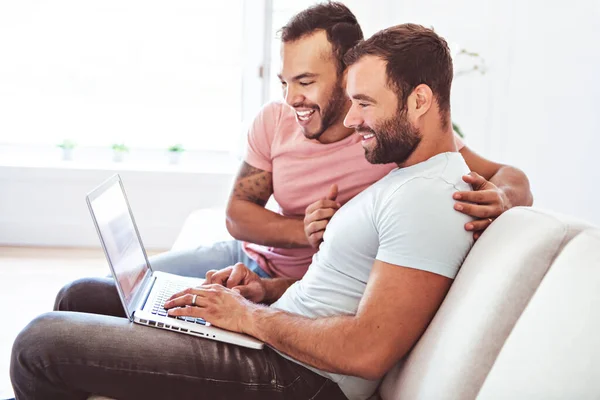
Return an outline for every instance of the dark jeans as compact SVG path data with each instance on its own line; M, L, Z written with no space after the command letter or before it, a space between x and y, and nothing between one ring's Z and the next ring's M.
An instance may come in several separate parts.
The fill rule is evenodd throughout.
M264 350L256 350L134 324L126 319L111 278L78 280L61 290L56 300L56 311L38 317L23 330L14 343L11 362L11 377L17 399L84 399L93 393L121 400L132 399L319 399L327 400L346 399L336 383L282 357L267 346Z

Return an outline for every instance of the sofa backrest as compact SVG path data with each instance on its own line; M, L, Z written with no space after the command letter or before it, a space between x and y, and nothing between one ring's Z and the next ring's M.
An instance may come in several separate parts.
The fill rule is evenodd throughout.
M580 234L569 243L553 264L512 331L496 360L477 398L482 400L499 399L599 399L600 392L600 230L589 230Z
M386 376L378 392L384 400L411 399L475 399L503 344L555 258L570 240L589 225L566 217L534 209L518 207L507 211L491 225L476 243L466 259L446 298L429 327L406 359L394 367Z

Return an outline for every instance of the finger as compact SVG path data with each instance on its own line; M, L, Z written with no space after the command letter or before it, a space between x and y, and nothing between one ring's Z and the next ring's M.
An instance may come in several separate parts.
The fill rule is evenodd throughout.
M323 220L319 221L315 221L309 224L306 229L307 236L311 236L312 234L322 230L325 230L326 227L329 222L328 220Z
M312 222L321 220L330 219L337 211L337 209L331 208L323 208L315 211L310 214L307 218L307 222L311 223Z
M207 271L205 275L205 280L203 283L203 285L209 284L213 283L211 279L214 274L218 272L218 270L214 269Z
M494 190L482 190L478 191L456 192L452 197L457 200L461 200L465 202L469 202L481 204L490 204L500 202L499 194Z
M335 201L338 195L338 188L337 184L333 184L330 188L329 193L326 198L328 200L330 200Z
M190 306L185 307L175 308L168 311L169 316L187 316L191 317L202 318L204 319L205 313L204 309L201 307L188 307Z
M472 221L466 224L465 225L465 230L469 231L478 232L484 231L491 223L490 219L486 218L484 219L480 219Z
M241 263L236 263L232 269L231 274L227 280L225 287L232 288L241 284L244 280L247 274L248 269L245 265Z
M176 307L183 307L187 305L193 305L192 300L193 302L194 295L190 294L185 294L185 295L175 298L166 302L165 303L163 308L168 309Z
M341 203L331 200L325 199L321 199L308 206L305 212L306 216L310 214L316 210L322 208L332 208L337 209L341 207Z
M481 234L481 232L475 232L473 235L474 240L476 241L480 238Z
M192 288L188 288L184 290L176 293L171 296L167 301L172 300L176 298L184 296L184 295L189 293L194 289Z
M326 230L322 230L322 231L317 232L310 235L309 237L309 241L312 243L318 243L321 241L322 241L325 231Z
M463 180L467 183L471 184L474 190L478 190L479 188L484 186L488 181L476 172L472 171L467 175L463 176Z
M495 206L487 205L468 204L468 203L457 202L454 207L457 211L465 214L479 219L488 218L493 218L498 217L501 213L500 208Z
M231 289L241 294L244 298L254 301L259 297L260 293L258 292L258 288L252 285L241 285L233 288Z
M210 284L214 284L218 285L225 286L228 279L232 272L233 268L233 266L229 266L231 267L228 267L218 271L212 275Z

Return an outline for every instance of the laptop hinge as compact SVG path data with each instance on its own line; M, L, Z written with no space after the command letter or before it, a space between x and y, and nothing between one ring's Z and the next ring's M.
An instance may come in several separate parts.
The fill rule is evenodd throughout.
M134 301L133 314L137 310L141 310L145 305L148 299L150 293L155 283L157 278L149 271L151 275L150 279L145 279L143 285L140 289Z

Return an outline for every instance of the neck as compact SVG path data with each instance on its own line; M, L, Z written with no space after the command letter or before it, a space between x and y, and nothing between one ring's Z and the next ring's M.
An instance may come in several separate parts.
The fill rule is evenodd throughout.
M340 141L351 135L355 132L354 129L349 128L345 127L343 123L345 117L349 110L351 103L350 103L345 107L343 111L338 118L332 125L325 130L317 140L323 144L328 144Z
M401 168L408 167L423 162L439 154L447 152L456 152L457 150L451 124L447 123L448 127L443 128L438 124L429 128L425 126L421 133L422 137L421 141L413 153L402 163L397 165Z
M351 135L355 132L353 129L346 128L343 124L335 124L330 127L317 139L320 143L324 144L328 144L340 141Z

